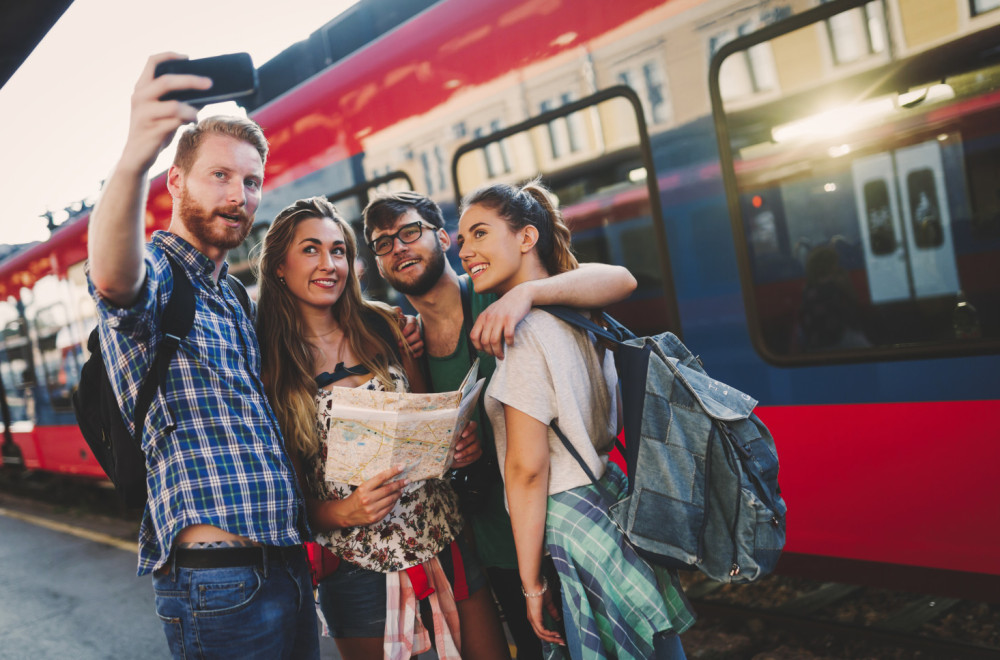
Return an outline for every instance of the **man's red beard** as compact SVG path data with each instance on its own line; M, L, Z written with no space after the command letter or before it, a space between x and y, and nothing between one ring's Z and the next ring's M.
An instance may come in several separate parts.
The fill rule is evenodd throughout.
M180 219L189 232L203 244L224 250L229 250L241 245L251 230L253 218L247 215L244 208L236 206L217 207L209 211L188 195L186 188L181 192L180 203ZM235 227L226 226L216 217L220 215L225 215L239 221L239 225Z

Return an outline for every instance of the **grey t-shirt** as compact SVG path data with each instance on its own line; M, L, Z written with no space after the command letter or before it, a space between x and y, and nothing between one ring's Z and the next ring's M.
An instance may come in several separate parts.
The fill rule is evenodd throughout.
M504 359L497 362L497 367L486 393L486 410L494 429L499 465L504 466L507 444L503 404L510 406L548 425L554 420L599 479L605 472L608 452L613 445L618 426L616 398L617 377L611 352L597 350L591 334L573 327L542 310L532 310L517 327L513 346L506 347ZM550 427L548 439L550 454L549 495L592 483L573 456L569 454Z

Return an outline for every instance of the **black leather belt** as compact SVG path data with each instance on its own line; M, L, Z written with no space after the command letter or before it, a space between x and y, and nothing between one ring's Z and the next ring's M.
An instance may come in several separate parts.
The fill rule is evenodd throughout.
M263 546L254 546L232 547L202 549L184 548L175 548L173 552L173 561L178 567L193 568L218 568L244 566L254 566L263 567L265 562L278 561L290 561L299 559L304 557L304 549L301 545L289 546Z

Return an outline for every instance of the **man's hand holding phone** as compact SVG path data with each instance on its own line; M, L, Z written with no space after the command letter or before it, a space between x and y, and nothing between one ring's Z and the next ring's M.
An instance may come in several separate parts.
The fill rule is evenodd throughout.
M129 169L136 175L145 175L160 153L169 143L177 129L184 124L196 121L197 109L189 104L176 100L160 100L163 96L171 92L190 89L207 90L212 87L212 80L208 77L186 74L174 74L155 77L156 66L165 61L186 59L183 55L167 52L150 57L134 89L131 99L131 112L128 136L119 166Z
M132 111L128 142L123 156L126 166L144 172L150 168L162 149L169 143L177 129L184 124L196 121L198 108L207 104L248 97L255 93L257 88L257 75L249 53L237 53L192 60L175 53L168 52L155 55L148 60L132 95Z

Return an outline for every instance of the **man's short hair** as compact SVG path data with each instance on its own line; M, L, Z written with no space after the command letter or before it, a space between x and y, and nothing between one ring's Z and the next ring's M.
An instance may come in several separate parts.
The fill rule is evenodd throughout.
M364 229L366 241L371 241L373 231L377 229L384 230L392 227L399 217L411 210L416 210L423 220L439 229L444 228L445 223L441 209L433 200L421 194L409 190L395 193L381 195L372 200L363 211Z
M268 143L260 126L252 120L247 118L220 115L206 118L182 131L175 154L173 164L184 172L188 172L196 159L199 146L203 137L210 134L228 136L249 144L255 148L261 157L262 164L266 164L268 152Z

